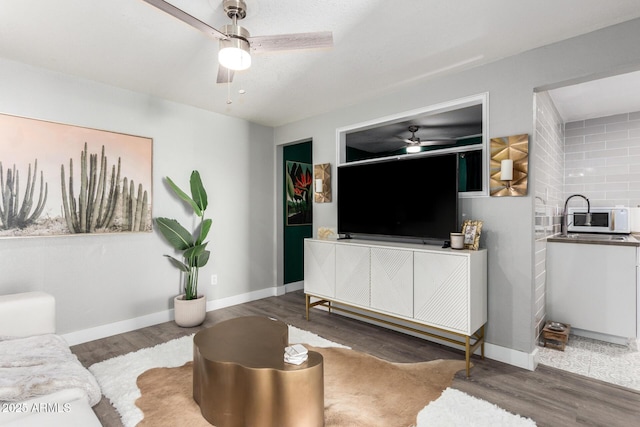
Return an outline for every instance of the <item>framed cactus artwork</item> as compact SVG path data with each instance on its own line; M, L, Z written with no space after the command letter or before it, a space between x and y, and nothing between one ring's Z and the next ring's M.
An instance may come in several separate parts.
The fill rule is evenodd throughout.
M152 228L152 138L143 137L16 116L0 114L0 238L139 232L150 232Z

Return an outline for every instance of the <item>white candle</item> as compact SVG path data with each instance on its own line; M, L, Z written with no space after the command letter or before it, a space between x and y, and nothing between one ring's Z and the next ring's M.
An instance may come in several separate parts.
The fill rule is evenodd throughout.
M513 160L509 159L506 159L501 161L501 169L500 180L505 181L511 181L513 178Z

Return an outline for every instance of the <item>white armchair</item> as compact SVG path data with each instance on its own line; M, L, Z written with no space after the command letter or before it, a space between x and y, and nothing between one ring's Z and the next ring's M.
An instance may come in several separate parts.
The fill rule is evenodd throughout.
M95 404L100 397L100 391L93 377L68 350L68 346L63 339L55 335L55 298L45 292L28 292L16 294L0 296L0 426L30 427L51 426L102 426L91 408L91 403ZM57 353L62 354L67 359L64 363L70 365L70 371L80 374L80 378L85 378L87 384L77 387L78 379L74 378L69 381L70 386L57 389L45 394L40 395L15 379L20 377L21 373L36 369L28 365L37 359L31 359L26 363L20 363L22 349L34 348L34 354L24 356L37 358L40 351L39 345L48 346L49 342L58 345ZM24 390L28 390L29 398L22 400L8 399L7 396L14 396ZM56 365L55 370L56 379L50 382L60 385L66 383L66 379L60 376ZM37 365L39 372L42 365Z

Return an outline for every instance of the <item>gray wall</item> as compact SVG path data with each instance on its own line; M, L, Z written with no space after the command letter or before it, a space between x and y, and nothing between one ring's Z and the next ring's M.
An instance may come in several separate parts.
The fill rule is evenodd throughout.
M200 290L211 300L232 296L275 286L274 171L273 129L232 118L16 63L0 59L0 113L10 114L153 138L153 216L168 216L189 224L189 214L170 193L163 179L168 175L186 190L190 173L194 168L200 171L209 196L210 206L206 215L214 220L210 241L211 261L201 272ZM0 239L0 294L43 289L57 298L58 332L67 333L169 310L172 297L179 293L179 274L162 255L173 252L157 233L138 234L7 239ZM215 287L210 285L210 275L216 272L220 283ZM61 190L52 180L50 191ZM0 153L0 161L11 162Z
M640 64L640 21L636 20L452 75L410 84L388 95L346 108L276 128L275 133L275 145L308 138L313 138L313 163L336 163L336 128L341 127L489 91L489 137L498 137L524 133L534 136L533 89L577 80L593 78L638 68ZM489 317L487 341L500 346L531 353L535 344L535 324L533 195L515 198L491 198L461 199L461 211L464 218L484 220L482 244L489 249ZM336 203L314 206L314 226L336 226Z

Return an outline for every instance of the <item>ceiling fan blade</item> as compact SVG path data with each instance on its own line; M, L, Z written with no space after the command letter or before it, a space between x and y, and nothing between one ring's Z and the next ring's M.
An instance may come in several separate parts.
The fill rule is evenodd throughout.
M333 46L333 38L331 30L324 32L300 33L277 35L265 36L249 37L249 41L251 46L251 51L256 53L291 50L329 48Z
M234 70L231 70L221 65L219 65L217 77L217 83L228 83L232 82L234 74Z
M419 145L422 146L427 146L446 145L452 145L456 144L456 140L454 139L450 139L452 140L434 140L420 141Z
M212 37L225 40L229 38L228 36L180 9L163 0L142 0L149 4L180 20L193 27Z

